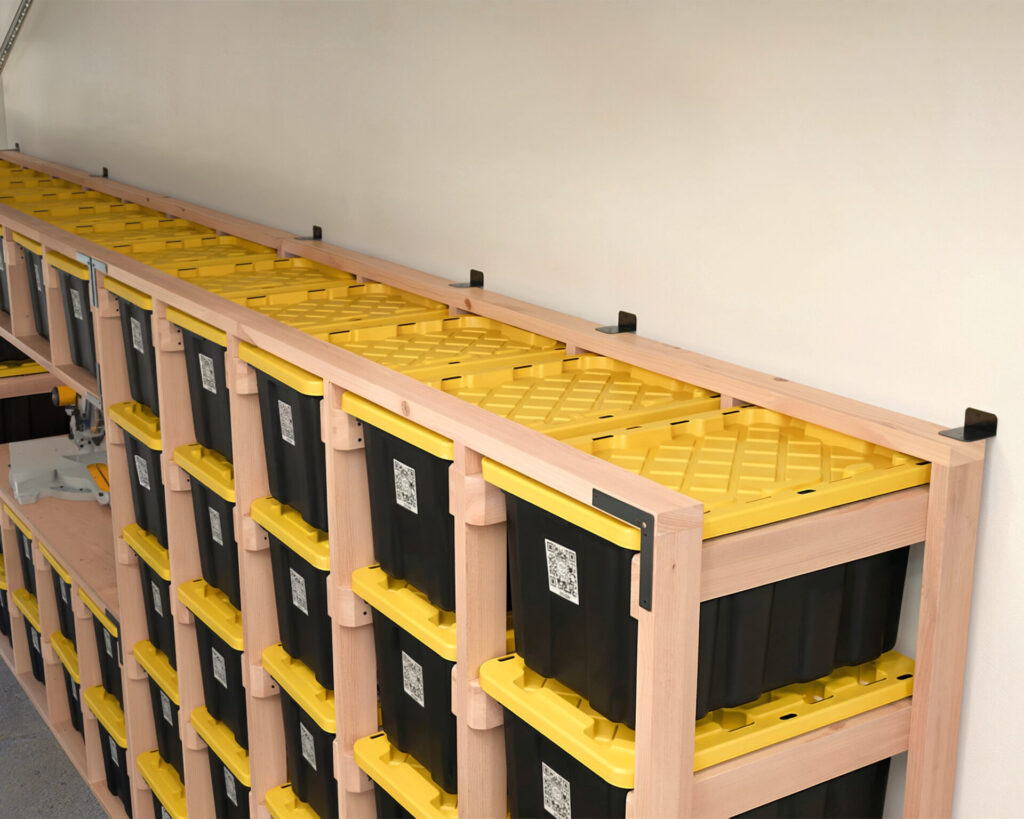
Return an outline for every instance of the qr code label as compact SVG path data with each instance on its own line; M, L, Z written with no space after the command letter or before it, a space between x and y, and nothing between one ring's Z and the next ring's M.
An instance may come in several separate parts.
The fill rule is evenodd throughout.
M294 446L295 440L292 407L284 401L278 400L278 404L279 418L281 430L281 436L284 441Z
M166 808L161 805L161 819L171 819L170 815L167 810Z
M211 655L214 677L219 684L226 689L228 688L225 659L216 648L211 647Z
M217 386L213 358L202 353L198 353L198 360L200 369L201 381L203 389L213 394L217 394Z
M76 684L71 686L71 693L74 700L78 701L79 697L79 692L80 686Z
M169 698L163 691L160 691L160 699L162 715L165 722L173 726L174 722L173 712Z
M151 581L150 583L153 600L153 608L158 616L163 617L164 615L160 588L155 581Z
M84 320L84 313L81 295L77 289L72 289L69 291L74 318L78 320Z
M36 268L34 272L37 290L41 293L44 291L44 285L42 275L41 268Z
M141 456L136 454L134 460L138 482L141 486L147 490L151 490L151 486L147 463Z
M108 740L110 756L115 766L120 766L119 761L118 746L112 737L108 736Z
M569 781L551 768L547 764L542 762L542 774L543 806L546 812L557 819L571 819L572 815L571 808L571 793Z
M550 540L545 539L546 555L549 590L556 595L579 606L579 590L576 552Z
M416 473L414 469L396 459L393 459L395 494L396 503L414 514L418 514Z
M423 673L422 666L403 651L401 655L402 665L403 691L421 707L425 707L425 699Z
M61 598L64 603L68 603L68 585L62 580L60 583Z
M312 734L301 721L299 725L301 748L303 757L308 764L312 767L314 771L317 770L317 764L314 739Z
M224 546L221 519L218 511L212 507L208 507L211 537L216 544Z
M110 633L104 630L103 634L105 647L105 650L108 656L114 658L113 643Z
M294 607L301 611L305 615L309 615L306 592L306 586L304 578L297 572L293 568L289 568L292 602Z
M39 634L33 630L31 633L31 638L33 647L36 652L41 652L40 639Z
M236 784L235 778L227 768L222 767L226 794L229 800L237 807L238 805L237 799Z
M143 341L142 325L138 319L134 317L130 317L130 327L132 339L132 346L139 354L145 354L145 349Z
M26 538L22 538L23 549L25 557L31 560L31 541Z

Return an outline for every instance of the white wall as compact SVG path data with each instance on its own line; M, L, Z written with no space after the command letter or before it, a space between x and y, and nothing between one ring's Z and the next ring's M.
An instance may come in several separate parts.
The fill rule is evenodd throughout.
M642 2L62 2L38 0L2 79L9 138L31 153L95 170L106 164L114 177L306 234L315 221L332 241L450 277L463 277L470 266L486 270L488 287L607 323L620 307L636 311L643 334L954 426L967 404L999 412L1003 432L991 447L978 558L956 804L958 816L1019 816L1024 669L1022 507L1016 500L1023 454L1021 147L1024 143L1024 5L1017 3L730 2L693 4Z

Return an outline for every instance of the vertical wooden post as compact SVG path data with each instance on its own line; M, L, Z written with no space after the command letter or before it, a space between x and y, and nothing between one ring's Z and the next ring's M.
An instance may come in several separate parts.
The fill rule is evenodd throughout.
M31 293L22 250L13 240L10 228L4 228L4 253L10 305L11 330L16 337L23 339L37 334L31 304Z
M58 271L44 261L42 267L44 286L44 295L48 319L50 351L50 360L54 365L65 369L73 366L71 361L70 344L65 317L62 293L61 294Z
M44 669L47 715L51 728L56 732L66 727L70 718L64 687L63 666L53 650L50 639L51 635L59 629L57 603L52 582L54 570L37 549L35 553L36 567L37 599L41 629L40 640Z

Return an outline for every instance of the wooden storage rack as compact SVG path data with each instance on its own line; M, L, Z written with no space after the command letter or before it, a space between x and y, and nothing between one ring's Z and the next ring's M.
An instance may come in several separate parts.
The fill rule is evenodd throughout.
M11 319L0 316L0 333L81 393L99 394L95 379L70 363L55 272L45 268L51 331L49 344L34 332L22 259L10 239L13 230L71 258L84 253L119 280L152 296L173 587L200 575L187 475L172 462L175 447L195 442L180 331L165 318L170 305L226 331L242 591L253 816L267 816L264 793L287 780L278 688L261 666L261 651L279 640L267 537L248 515L251 501L269 495L254 371L237 357L239 342L249 342L324 378L323 434L327 457L331 560L330 591L337 706L336 771L342 817L375 816L372 784L353 762L352 742L377 730L376 680L370 610L350 589L351 572L373 562L363 445L360 424L339 408L346 389L453 440L456 454L449 478L456 531L458 655L452 706L458 718L459 810L464 817L505 816L505 775L501 709L481 691L476 677L481 662L505 653L505 512L501 493L481 479L481 457L491 458L589 505L595 488L652 515L653 607L636 611L639 620L635 788L627 803L628 816L730 816L903 751L909 751L904 816L934 818L951 812L973 567L986 444L941 437L939 426L630 334L606 335L589 322L479 289L456 289L445 279L14 152L0 152L0 158L241 237L446 303L452 314L478 313L563 341L569 352L592 351L720 392L723 404L753 403L932 462L931 484L718 538L702 540L702 504L406 377L3 205L0 211L12 304ZM692 773L699 602L924 540L925 544L913 697L701 771ZM81 584L96 592L121 619L129 761L156 745L145 673L131 656L131 646L147 637L136 559L119 534L134 517L120 430L108 424L111 506L102 516L85 503L52 515L73 524L63 533L42 502L19 511ZM205 746L187 720L203 700L192 616L174 601L188 811L194 817L213 816ZM101 286L94 313L104 408L129 398L117 306ZM24 628L12 625L18 677L86 779L96 783L95 725L82 753L69 735L57 696L47 696L25 672ZM99 679L90 656L91 629L79 629L83 688ZM133 810L139 819L152 817L152 800L140 775L133 776ZM44 631L56 625L53 600L41 591ZM123 812L101 784L93 787L112 816ZM6 561L11 589L19 582L18 561ZM47 651L47 680L60 674L60 664ZM109 550L84 547L91 538L109 539ZM77 516L97 516L95 532Z

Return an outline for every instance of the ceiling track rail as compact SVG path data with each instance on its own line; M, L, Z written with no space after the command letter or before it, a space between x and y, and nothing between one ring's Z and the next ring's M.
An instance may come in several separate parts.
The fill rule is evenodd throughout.
M4 68L26 18L29 10L33 4L33 0L21 0L0 49L0 73Z

